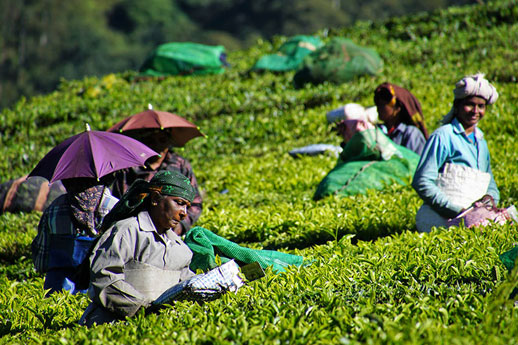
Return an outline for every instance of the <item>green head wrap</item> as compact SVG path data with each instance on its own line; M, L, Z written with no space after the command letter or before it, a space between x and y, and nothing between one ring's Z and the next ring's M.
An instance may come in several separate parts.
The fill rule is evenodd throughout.
M110 212L105 217L100 230L104 231L116 222L123 219L136 215L140 211L151 191L156 191L163 195L180 197L192 203L195 196L195 191L187 177L180 173L175 171L158 171L149 182L142 180L136 180L116 204Z
M195 192L188 178L182 174L175 171L158 171L150 181L148 189L151 191L157 191L164 195L180 197L189 201L192 202L195 196Z

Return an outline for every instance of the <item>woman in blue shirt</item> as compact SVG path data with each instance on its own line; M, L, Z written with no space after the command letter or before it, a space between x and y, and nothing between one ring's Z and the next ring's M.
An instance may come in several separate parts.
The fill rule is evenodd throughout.
M483 137L483 132L476 126L485 114L486 105L494 103L498 97L496 89L484 78L483 73L471 76L466 76L455 84L453 106L449 113L443 118L443 125L434 132L427 141L413 179L412 186L424 202L416 216L416 225L419 232L429 232L432 226L446 226L448 219L452 218L476 201L489 194L497 204L499 197L499 192L491 172L490 159L487 143Z

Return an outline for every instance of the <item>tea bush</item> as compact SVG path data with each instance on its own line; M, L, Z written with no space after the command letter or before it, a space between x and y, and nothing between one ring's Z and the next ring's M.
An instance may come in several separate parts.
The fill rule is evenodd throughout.
M284 74L248 72L258 57L272 52L287 39L279 36L271 42L261 41L248 50L231 53L228 59L232 66L222 75L135 81L135 71L79 80L63 80L58 90L48 95L22 100L0 114L1 181L27 174L44 154L65 138L84 130L85 121L94 129L105 129L124 117L146 109L149 102L156 109L174 112L198 124L207 137L194 139L178 151L192 162L204 196L204 210L198 224L247 247L276 249L302 255L314 263L279 275L267 270L267 276L219 300L203 304L178 302L156 315L140 315L126 321L87 329L76 324L88 302L87 296L60 293L44 299L43 276L33 271L30 248L41 213L0 215L0 344L116 344L125 343L158 344L168 343L211 344L356 344L475 343L516 344L518 311L509 297L518 281L516 271L509 275L497 257L518 241L515 225L493 226L482 229L440 229L425 235L416 233L414 216L421 203L411 186L397 186L352 197L332 197L316 202L311 199L319 181L334 166L336 158L330 155L293 159L287 152L296 147L317 143L339 144L325 121L326 111L352 101L371 106L375 86L386 80L408 87L421 101L428 129L433 131L451 106L453 83L464 75L484 71L497 88L501 97L480 122L491 150L492 166L504 206L517 203L516 134L518 51L518 7L514 1L498 1L482 5L459 7L409 17L393 18L380 23L362 22L351 27L317 33L324 41L333 36L343 36L378 50L386 63L381 76L358 78L348 84L334 85L326 83L295 90L292 84L293 72Z

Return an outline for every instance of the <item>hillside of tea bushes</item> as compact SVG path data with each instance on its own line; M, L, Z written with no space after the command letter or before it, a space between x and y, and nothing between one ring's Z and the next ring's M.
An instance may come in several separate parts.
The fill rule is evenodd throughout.
M55 93L19 102L0 114L1 182L27 174L52 147L69 136L83 131L87 122L94 129L106 129L124 117L146 109L149 102L156 109L174 112L196 123L208 137L194 139L179 152L191 161L204 196L204 210L198 224L245 246L280 250L305 256L313 261L311 266L289 269L284 275L272 273L219 300L203 304L179 302L157 315L138 316L123 322L86 329L76 324L88 302L87 296L60 293L44 299L43 276L34 272L29 250L41 213L0 215L0 344L409 344L426 343L461 344L518 344L518 309L509 297L518 282L518 272L508 273L497 257L518 242L516 225L494 226L477 229L439 229L429 234L416 234L414 216L421 202L410 186L393 186L385 190L347 198L331 197L315 203L311 198L318 183L337 160L331 155L294 159L287 154L293 148L317 143L338 144L339 140L326 123L325 112L351 101L371 106L375 86L387 80L408 88L420 99L429 131L436 129L439 121L451 106L453 84L464 75L483 71L497 88L501 98L489 109L480 124L490 147L494 177L500 189L502 207L518 203L517 141L518 89L518 6L515 1L499 1L482 5L454 8L376 23L362 22L352 27L316 33L324 40L339 35L376 49L386 62L381 76L364 76L342 85L325 84L294 90L291 74L257 74L247 72L259 56L273 52L287 38L278 36L273 42L259 41L249 50L228 53L231 66L223 75L171 78L134 82L135 72L63 82Z

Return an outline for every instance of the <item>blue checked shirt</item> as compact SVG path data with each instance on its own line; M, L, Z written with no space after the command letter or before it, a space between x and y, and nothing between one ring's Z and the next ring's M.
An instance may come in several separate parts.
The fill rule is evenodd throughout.
M65 194L57 198L44 212L38 226L38 233L31 245L32 253L32 257L37 271L42 272L57 268L76 267L82 260L83 252L88 249L93 238L89 237L74 225L72 218L70 207ZM106 215L116 203L118 199L112 196L109 189L105 188L99 205L96 211L96 224L100 225L103 219Z

